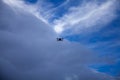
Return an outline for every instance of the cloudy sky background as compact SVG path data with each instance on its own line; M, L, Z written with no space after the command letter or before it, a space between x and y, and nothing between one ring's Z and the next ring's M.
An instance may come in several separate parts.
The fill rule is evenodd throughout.
M120 3L120 0L1 0L0 3L0 80L119 80L120 78L120 29L120 11L119 7ZM64 41L60 42L56 41L56 37L64 37Z

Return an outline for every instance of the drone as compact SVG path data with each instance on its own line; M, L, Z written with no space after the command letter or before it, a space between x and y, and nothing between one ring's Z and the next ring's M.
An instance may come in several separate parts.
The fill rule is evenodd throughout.
M58 42L59 41L63 41L63 38L56 38Z

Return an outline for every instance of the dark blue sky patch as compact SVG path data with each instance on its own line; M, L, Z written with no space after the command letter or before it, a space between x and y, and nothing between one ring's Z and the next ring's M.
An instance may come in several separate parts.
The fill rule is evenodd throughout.
M51 3L56 7L63 3L63 2L67 0L46 0L46 1Z
M52 22L56 19L58 19L61 18L67 11L68 13L68 8L66 7L63 7L59 8L59 9L54 11L53 14L54 12L54 16L48 20L50 21L48 22Z
M26 3L34 4L39 0L24 0Z
M70 41L75 42L82 42L82 38L83 40L84 38L85 37L79 34L78 35L74 35L66 36L64 38Z
M97 64L90 66L91 68L95 69L99 72L102 72L112 76L119 76L120 74L120 61L114 64L105 64L107 65L103 64L104 65L100 64Z
M60 20L58 19L60 18L66 14L67 13L68 13L70 8L73 7L79 6L81 2L82 4L83 0L71 0L66 3L67 0L46 0L51 3L52 3L54 8L56 8L56 7L58 8L54 11L53 12L54 16L48 20L50 21L48 22L52 22L56 19ZM62 6L60 6L61 4ZM59 5L60 7L58 7ZM65 3L67 4L64 4ZM65 5L62 5L63 4Z

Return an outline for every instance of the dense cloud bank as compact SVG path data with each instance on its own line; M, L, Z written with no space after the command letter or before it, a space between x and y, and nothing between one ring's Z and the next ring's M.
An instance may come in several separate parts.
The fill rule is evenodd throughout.
M101 73L89 68L88 65L94 63L103 62L104 60L103 61L98 57L96 53L82 45L76 43L72 43L65 40L62 42L57 42L56 39L57 35L55 33L49 26L38 19L28 12L26 11L22 11L21 9L17 8L12 8L1 1L0 2L0 80L115 80L114 78L108 75Z

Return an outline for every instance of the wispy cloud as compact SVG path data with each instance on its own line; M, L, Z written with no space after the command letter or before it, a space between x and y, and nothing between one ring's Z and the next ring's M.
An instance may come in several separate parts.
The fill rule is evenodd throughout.
M59 19L54 21L55 26L54 28L57 33L62 33L62 31L64 31L68 29L72 29L72 32L75 33L82 32L82 30L84 30L88 28L98 28L103 26L108 23L114 19L116 15L115 13L116 9L116 5L113 5L117 3L116 2L115 0L111 0L109 1L105 1L104 3L100 4L98 3L100 2L86 2L79 4L81 5L76 7L72 7L68 10L70 11L64 15L64 16Z
M43 1L40 1L35 4L30 5L26 4L23 0L3 0L3 2L10 6L16 13L18 10L19 10L28 12L32 14L42 21L46 23L47 24L49 24L47 20L48 19L44 19L46 18L42 15L42 12L44 12L45 8L43 8L42 3L43 5ZM17 11L16 12L16 10L17 10Z
M58 34L62 33L62 32L70 29L71 30L71 34L78 33L79 33L86 30L87 29L94 29L103 27L106 24L113 20L116 16L115 11L116 11L117 0L107 0L103 2L98 1L86 2L85 1L81 3L80 2L78 6L73 6L68 8L68 13L66 10L66 12L63 16L58 19L54 19L53 22L49 22L49 19L53 18L55 15L55 11L60 10L58 9L64 6L64 7L69 5L70 0L67 0L60 5L56 7L53 7L53 4L48 2L42 1L44 0L39 1L35 4L30 5L26 4L25 4L23 0L2 0L9 5L15 10L17 10L13 8L18 8L31 13L36 16L36 17L54 28L54 29ZM114 5L115 3L116 5ZM69 32L68 34L70 34Z

